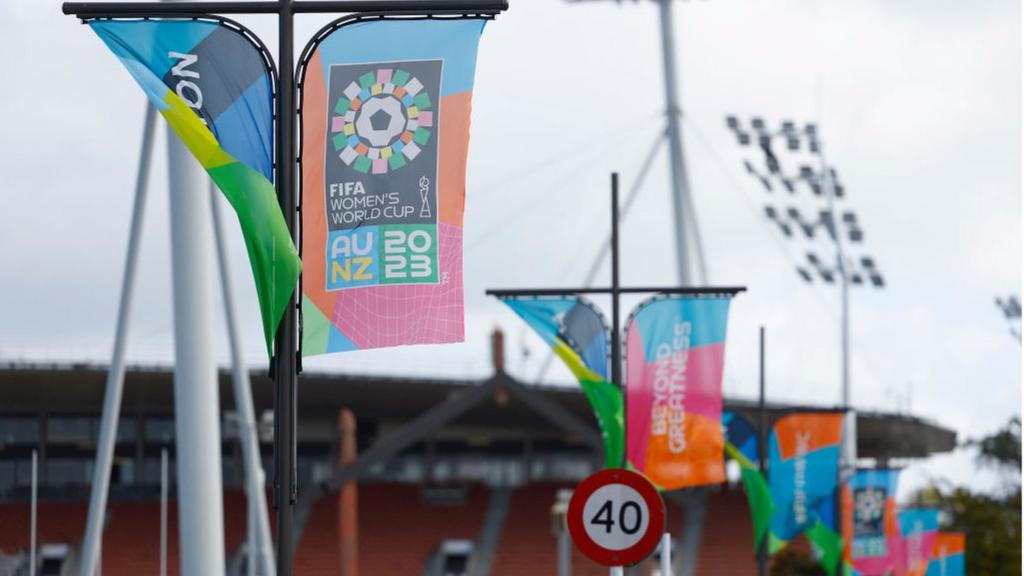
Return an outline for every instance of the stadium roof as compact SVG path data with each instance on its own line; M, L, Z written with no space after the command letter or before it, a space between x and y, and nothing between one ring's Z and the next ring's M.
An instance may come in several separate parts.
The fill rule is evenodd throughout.
M331 442L337 435L336 421L339 409L350 408L359 420L361 432L384 433L409 422L450 399L490 381L369 376L345 374L303 373L298 383L299 442ZM103 365L0 363L0 416L19 414L62 414L99 415L102 406L107 368ZM582 439L566 438L569 434L531 406L499 385L490 398L477 402L458 417L438 438L486 436L493 440L529 437L541 440L546 438L578 445ZM906 414L858 411L858 456L866 458L919 458L956 448L956 432L936 423ZM129 367L123 396L122 415L169 416L173 414L173 368L165 367ZM519 386L561 407L582 421L597 427L586 399L578 388L559 386ZM272 385L265 373L252 373L254 400L258 414L272 409ZM757 402L726 398L723 409L741 413L757 424ZM230 410L234 404L229 371L219 373L221 410ZM825 406L803 407L771 402L767 407L769 421L793 409L833 409ZM502 374L504 382L516 383Z

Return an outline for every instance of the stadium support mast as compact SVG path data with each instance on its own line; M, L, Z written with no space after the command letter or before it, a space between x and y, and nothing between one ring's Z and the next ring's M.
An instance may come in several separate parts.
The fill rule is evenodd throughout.
M667 113L673 207L677 268L680 286L684 287L692 285L689 266L690 254L688 246L686 220L686 210L693 205L689 199L690 189L684 154L680 120L682 113L679 98L676 74L675 45L672 21L672 5L675 0L657 0L659 8L663 63ZM691 213L689 222L696 223L696 215Z
M691 255L696 256L699 266L701 285L706 282L696 216L692 209L693 203L690 197L690 185L686 166L680 120L682 115L676 70L676 54L673 26L673 4L675 0L653 0L658 4L667 120L667 135L669 143L669 156L673 206L675 254L679 286L686 287L695 285L691 271ZM695 254L691 254L688 235L690 231L697 244ZM584 0L569 0L573 2L580 2Z
M205 174L175 133L168 129L168 158L175 351L174 384L179 523L180 561L182 574L224 574L225 565L223 503L219 404L216 365L213 355L212 332L213 291L211 284L213 240Z

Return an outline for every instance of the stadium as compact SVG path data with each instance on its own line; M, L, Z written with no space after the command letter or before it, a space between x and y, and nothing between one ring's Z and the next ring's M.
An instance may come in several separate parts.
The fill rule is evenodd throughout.
M537 576L557 574L558 542L552 515L560 490L569 489L601 466L601 438L591 410L579 389L527 385L504 373L503 337L494 334L494 376L483 381L421 380L304 373L300 378L295 573L305 575L340 574L339 482L350 478L358 492L358 571L370 575L451 575ZM12 364L0 367L0 517L5 518L0 535L1 566L19 566L28 544L31 451L39 453L39 543L44 551L43 574L74 574L88 507L88 492L106 374L104 366ZM109 508L103 540L102 575L157 574L160 554L160 454L169 450L173 499L174 457L173 374L167 367L129 368L118 434ZM715 576L747 576L755 572L750 516L740 484L733 482L708 488L664 494L676 551L693 545L697 555L675 554L676 572ZM955 449L957 433L936 423L902 414L858 413L858 454L881 463L923 458ZM229 555L229 574L245 574L246 511L237 421L228 373L220 375L226 549ZM355 414L358 459L343 467L338 459L342 436L339 414L344 408ZM266 374L252 373L256 413L271 416L272 388ZM177 573L177 518L172 505L169 520L168 573ZM608 571L574 550L571 574L604 574ZM723 408L757 422L758 403L725 399ZM261 432L264 468L272 471L271 424L264 417ZM769 421L797 407L774 404L767 407ZM683 561L692 560L691 572L684 571Z
M1006 239L1021 226L1020 55L1019 0L934 5L930 0L731 0L727 2L531 0L43 0L0 8L0 36L9 77L31 79L0 93L0 194L0 576L965 576L1012 576L1020 571L1020 243Z

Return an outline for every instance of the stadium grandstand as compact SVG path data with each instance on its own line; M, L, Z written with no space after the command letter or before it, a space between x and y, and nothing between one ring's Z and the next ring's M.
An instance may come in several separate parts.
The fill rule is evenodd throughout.
M338 574L341 561L338 486L355 481L358 498L357 542L359 575L378 576L489 574L496 576L556 575L557 545L552 514L560 497L603 462L599 432L586 399L577 388L522 384L505 373L500 334L494 338L494 375L481 381L371 377L353 375L305 373L300 377L298 441L299 502L296 513L295 573L304 576ZM106 372L104 365L0 364L0 574L17 574L29 546L31 455L35 449L39 462L38 533L42 574L74 574L85 525ZM158 574L160 521L160 462L163 449L170 453L173 501L174 457L173 369L134 367L127 372L101 562L102 576ZM669 526L679 548L696 549L696 575L749 576L755 567L749 512L741 485L734 481L707 489L665 494ZM859 456L884 461L921 458L955 448L956 432L907 414L858 413L857 440ZM229 372L220 373L225 535L229 574L244 574L246 513L241 455ZM251 374L265 470L272 470L272 385L265 373ZM178 574L176 506L168 507L168 573ZM578 576L608 574L574 549L571 572ZM757 403L726 398L724 408L757 421ZM354 461L342 466L339 455L344 434L353 434L358 453ZM340 425L342 409L356 416L355 432ZM770 403L769 420L794 407ZM632 571L650 576L653 566ZM688 560L675 553L676 565Z

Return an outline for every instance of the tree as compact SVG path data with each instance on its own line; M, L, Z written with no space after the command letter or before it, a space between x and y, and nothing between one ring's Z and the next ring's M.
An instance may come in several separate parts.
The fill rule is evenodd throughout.
M948 483L934 483L914 496L915 504L941 508L946 520L942 530L966 533L966 573L974 574L1019 576L1022 572L1021 547L1021 421L1016 416L993 435L966 442L965 446L978 449L978 464L995 468L1004 476L1005 488L1000 493L992 494L975 493L966 488L953 486Z
M771 571L771 576L827 576L820 563L807 553L790 547L788 547L775 555L772 560Z

